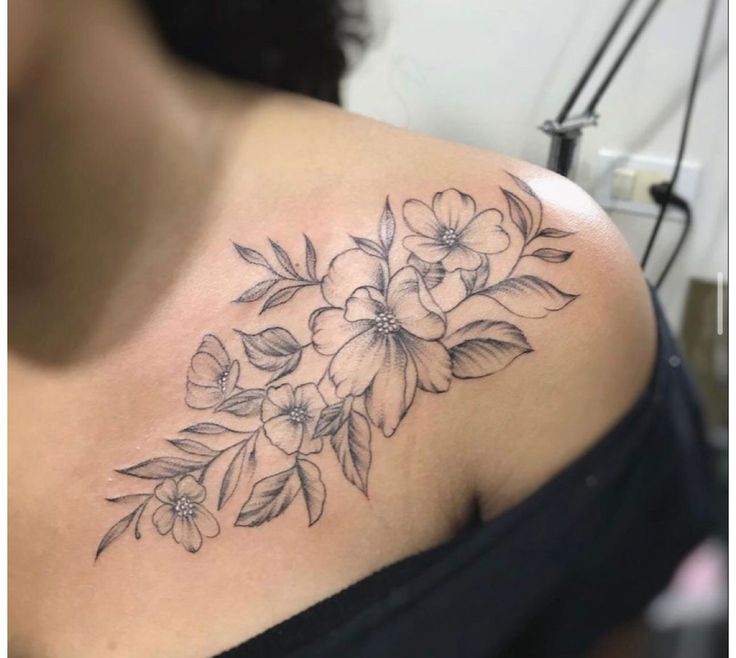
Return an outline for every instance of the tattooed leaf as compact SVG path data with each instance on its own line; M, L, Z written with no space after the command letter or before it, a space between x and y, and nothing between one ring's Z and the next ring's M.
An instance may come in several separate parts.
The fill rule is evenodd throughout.
M479 293L494 300L512 313L521 317L532 318L543 318L550 312L560 310L579 296L564 292L549 282L536 276L527 275L507 279L483 290Z
M237 431L216 423L205 422L203 423L199 423L180 430L182 432L205 434L218 434L227 432L231 432L235 433Z
M321 412L317 422L314 434L314 438L318 438L333 435L345 421L350 407L346 405L346 401L340 401L324 408Z
M379 239L385 253L388 253L393 243L395 234L396 222L395 217L391 209L389 200L387 196L385 203L379 226Z
M483 288L486 285L490 270L489 260L487 256L483 256L481 264L476 270L460 270L460 275L466 289L467 294L471 294L476 291Z
M275 307L286 303L292 299L298 291L304 288L303 283L298 285L283 288L274 294L265 301L261 310L260 313Z
M331 444L340 463L346 479L367 495L368 475L371 462L371 435L370 426L366 417L356 411L352 411L347 419L331 437Z
M258 481L253 488L250 496L241 509L235 524L237 526L258 526L271 520L282 513L290 504L299 492L302 485L300 475L296 472L298 467L294 466L286 470Z
M107 501L115 503L140 502L144 499L150 498L151 494L145 493L139 494L128 494L119 496L111 497L106 498Z
M209 458L201 457L197 459L192 459L176 457L160 457L147 460L133 466L122 469L116 469L118 473L144 479L163 479L175 477L195 471L207 464L210 460Z
M530 255L550 263L561 263L567 261L572 255L572 251L565 251L553 248L542 248L535 251Z
M235 248L240 257L249 263L261 266L273 271L267 260L256 250L246 247L234 243Z
M372 240L365 238L351 236L355 243L361 250L369 255L380 258L384 258L385 254L382 247L377 243Z
M570 232L550 227L542 229L538 234L537 237L554 238L562 238L567 237L574 234Z
M507 201L509 209L509 215L512 221L517 227L522 234L525 240L529 238L533 227L533 218L530 210L526 204L516 195L508 190L501 189Z
M422 260L413 254L408 257L408 264L414 267L421 275L427 288L432 289L439 285L445 279L446 271L441 262L435 263L429 263Z
M114 541L122 535L128 528L138 512L138 508L135 511L123 518L111 527L103 537L98 546L95 556L95 560L99 557L102 552Z
M291 277L300 278L290 258L287 253L278 243L273 240L269 240L272 249L280 265Z
M326 494L326 489L321 477L321 473L318 467L312 462L306 459L298 458L296 468L301 484L301 488L306 504L310 526L317 522L322 515Z
M248 417L260 415L261 404L265 396L265 389L248 389L238 391L238 392L226 399L215 408L215 411L222 412L226 412L241 417Z
M513 174L509 172L506 172L519 188L529 195L538 200L538 197L531 187L523 180Z
M459 378L471 378L487 376L497 372L508 365L519 356L532 350L523 332L516 326L508 322L480 320L469 323L449 336L445 342L450 354L453 375Z
M255 441L251 439L240 446L234 455L224 474L220 490L217 509L220 510L231 497L235 491L242 476L245 467L249 478L253 471L255 464Z
M281 327L267 329L257 334L249 334L238 332L241 336L246 354L251 364L262 370L274 373L269 383L292 372L299 364L301 357L301 346L293 335L287 330Z
M190 439L170 439L169 442L179 449L189 454L204 457L213 458L220 454L220 451L211 448L203 443Z
M315 249L310 239L304 234L305 242L305 264L308 277L313 281L317 281L318 279L316 272L316 262L317 258Z
M255 284L242 293L235 301L237 303L247 303L256 301L265 295L280 279L268 279Z

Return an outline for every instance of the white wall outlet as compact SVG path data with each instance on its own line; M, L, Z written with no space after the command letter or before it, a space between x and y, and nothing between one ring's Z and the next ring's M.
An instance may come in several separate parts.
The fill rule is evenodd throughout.
M649 196L649 187L653 184L670 181L675 163L673 159L644 155L635 155L604 149L599 151L598 168L593 183L593 195L597 202L607 211L616 211L656 218L659 212L659 206ZM701 171L701 165L695 162L683 160L675 187L676 193L690 203L694 200ZM682 218L682 210L669 206L667 216L671 218Z

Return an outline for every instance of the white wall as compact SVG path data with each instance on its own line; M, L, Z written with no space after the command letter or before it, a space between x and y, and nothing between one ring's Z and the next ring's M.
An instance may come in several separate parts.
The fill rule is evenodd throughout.
M344 84L347 109L411 130L492 149L542 165L546 162L549 139L535 128L545 119L555 116L623 0L369 0L375 34L371 45ZM674 158L695 53L707 0L665 0L600 104L601 124L585 131L575 180L589 191L593 188L600 148ZM726 127L726 0L720 0L691 127L686 158L703 164L697 195L692 201L695 223L684 250L660 293L669 318L679 326L689 276L715 280L717 271L726 272ZM641 254L653 220L611 213L637 254ZM649 274L655 278L677 235L680 224L669 221L658 243ZM637 17L650 0L639 0Z

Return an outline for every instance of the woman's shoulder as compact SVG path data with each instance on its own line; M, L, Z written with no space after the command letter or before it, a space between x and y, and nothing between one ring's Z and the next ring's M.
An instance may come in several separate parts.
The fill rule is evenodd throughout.
M312 199L339 220L312 221L330 262L321 287L334 310L319 311L313 318L314 344L332 357L330 374L341 393L367 393L367 416L386 437L409 432L437 445L445 463L466 462L465 474L475 473L482 501L489 498L487 514L517 501L595 441L627 411L648 382L657 346L650 294L633 253L606 213L578 185L540 167L495 153L409 133L373 121L309 103L310 108L295 121L313 122L306 139L320 174L335 181L322 197ZM338 346L354 332L379 306L386 317L395 318L406 354L372 355L369 334ZM395 363L396 381L374 369L383 357ZM403 368L403 384L396 374Z

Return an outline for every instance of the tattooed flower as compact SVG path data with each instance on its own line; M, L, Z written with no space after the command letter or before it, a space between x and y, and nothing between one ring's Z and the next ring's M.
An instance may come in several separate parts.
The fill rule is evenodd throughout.
M218 405L231 395L235 388L238 380L240 368L237 360L231 361L222 343L216 336L210 334L205 336L191 360L187 378L187 386L186 405L196 409L208 409Z
M388 436L392 435L412 402L417 387L432 392L448 391L451 379L450 357L445 347L438 340L445 334L446 324L444 315L414 267L404 267L391 277L385 292L369 285L355 290L342 308L323 308L312 317L313 343L319 353L334 356L329 367L329 373L339 397L356 396L366 393L366 407L372 421Z
M419 200L413 199L406 201L403 207L404 221L415 234L405 237L402 245L416 256L427 263L441 263L448 271L477 269L481 264L483 254L494 254L502 252L508 248L510 241L509 234L500 226L503 216L498 209L489 209L476 214L476 206L472 197L455 189L449 189L434 195L431 208Z
M220 528L216 519L201 503L206 499L206 489L189 474L178 480L166 479L155 488L155 497L164 504L155 509L152 520L159 533L163 535L171 532L175 541L180 544L188 551L193 553L201 549L202 535L213 538L219 534Z
M287 384L269 388L261 408L261 415L266 435L272 443L288 454L299 452L305 454L316 452L322 449L322 439L312 437L321 411L326 405L325 401L314 383L306 383L293 390L291 385Z

